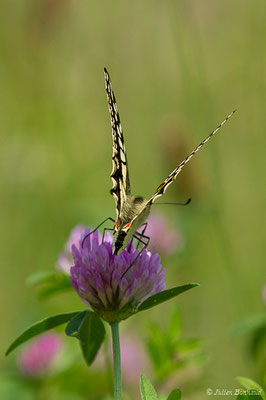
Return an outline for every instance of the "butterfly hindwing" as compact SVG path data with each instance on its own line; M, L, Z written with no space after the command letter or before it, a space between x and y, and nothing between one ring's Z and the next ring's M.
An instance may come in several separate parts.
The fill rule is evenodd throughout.
M115 96L113 91L109 74L104 68L106 93L107 93L108 107L111 119L112 133L113 143L112 166L111 178L113 185L110 193L115 197L117 217L119 218L123 207L126 201L128 195L130 195L130 186L126 153L123 134L118 109L116 102Z

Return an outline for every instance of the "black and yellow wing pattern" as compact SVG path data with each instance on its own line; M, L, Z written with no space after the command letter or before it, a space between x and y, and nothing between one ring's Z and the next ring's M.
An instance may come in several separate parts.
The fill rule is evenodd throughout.
M156 190L152 197L148 200L138 196L131 195L127 159L123 134L115 96L113 91L109 74L105 67L104 71L105 77L105 84L109 109L111 120L113 143L112 166L111 178L113 185L111 192L115 199L116 204L117 220L114 229L114 240L113 245L114 253L119 254L125 248L127 244L135 235L136 230L145 223L150 211L151 206L157 198L163 195L168 187L176 178L183 168L200 149L204 144L208 142L211 137L219 131L219 130L234 113L236 110L230 113L218 127L214 130L179 164Z
M121 211L126 201L127 197L130 193L130 185L127 160L124 140L122 128L119 114L117 105L110 78L108 71L104 67L105 83L109 111L111 119L112 134L113 142L112 165L111 179L113 184L111 191L111 194L115 197L117 217L119 218Z

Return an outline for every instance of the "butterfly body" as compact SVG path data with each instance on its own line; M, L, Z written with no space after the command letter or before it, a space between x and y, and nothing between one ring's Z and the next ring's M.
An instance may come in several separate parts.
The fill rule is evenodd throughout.
M105 81L105 85L109 111L111 119L113 146L111 179L113 184L111 191L116 203L117 220L115 224L113 232L114 236L113 245L113 250L114 254L118 254L124 249L135 234L137 235L136 231L144 224L149 214L151 206L157 198L163 195L168 187L176 178L183 168L203 145L208 141L233 114L236 110L232 111L223 122L192 151L158 187L152 197L148 200L138 196L133 196L131 193L128 169L128 165L123 134L118 109L109 74L104 67Z
M147 206L147 200L142 197L138 196L128 195L121 210L114 229L114 233L113 250L114 254L119 254L127 245L132 238L134 234L145 222L149 215L150 211L150 206Z

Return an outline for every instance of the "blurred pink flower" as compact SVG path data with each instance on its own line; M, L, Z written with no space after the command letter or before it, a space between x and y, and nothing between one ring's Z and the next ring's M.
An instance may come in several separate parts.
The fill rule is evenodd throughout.
M266 285L264 285L262 292L262 296L265 307L266 305Z
M62 346L62 338L57 334L53 332L49 332L51 333L46 333L40 336L35 340L33 341L22 351L18 360L18 366L22 373L26 376L34 378L38 378L41 377L51 369L56 358Z
M76 247L78 247L79 241L82 235L86 229L85 227L81 225L76 225L78 226L74 227L70 234L69 238L65 246L64 250L65 251L60 253L56 264L57 269L69 275L70 275L70 269L73 264L73 259L71 251L73 243Z
M183 248L184 244L184 240L181 233L178 229L174 229L169 226L165 217L161 214L152 213L147 222L148 222L147 228L144 234L150 237L150 246L155 248L156 252L163 254L169 254L179 250Z
M121 364L123 376L124 380L129 384L135 384L139 382L140 374L147 371L148 361L147 356L143 347L140 342L135 338L128 336L121 339Z
M134 386L139 384L140 374L143 373L147 373L149 369L149 363L147 354L142 344L137 338L127 335L123 335L120 339L121 362L122 374L122 378L125 383L130 386ZM112 358L112 346L110 341L110 352ZM100 360L100 364L101 366L104 360Z

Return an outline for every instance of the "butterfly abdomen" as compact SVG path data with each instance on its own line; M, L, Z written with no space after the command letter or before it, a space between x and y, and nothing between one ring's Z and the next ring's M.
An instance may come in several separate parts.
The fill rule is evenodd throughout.
M124 244L127 233L123 231L121 231L117 236L116 240L114 241L113 248L114 254L116 255L125 248Z

